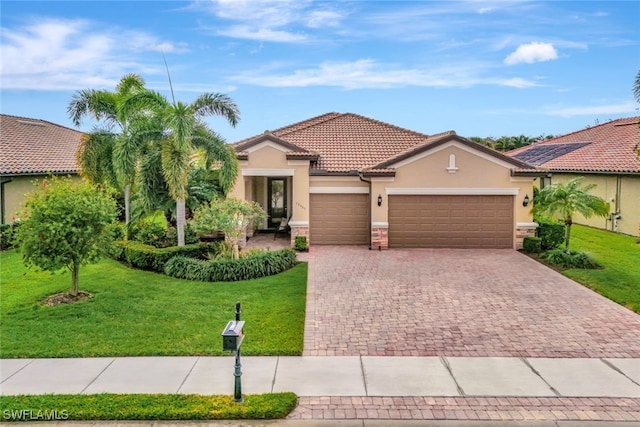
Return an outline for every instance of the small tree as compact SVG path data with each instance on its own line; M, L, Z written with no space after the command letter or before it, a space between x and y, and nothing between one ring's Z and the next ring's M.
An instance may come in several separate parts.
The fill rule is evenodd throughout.
M571 226L573 222L572 218L575 213L579 213L588 218L594 215L605 217L609 214L609 204L604 200L596 196L589 194L589 191L596 187L595 183L580 187L583 177L579 177L571 180L565 185L560 183L548 186L540 190L534 200L534 206L532 210L534 215L548 215L553 216L558 214L564 222L566 227L565 232L565 248L568 253L569 251Z
M61 179L53 178L42 182L40 188L27 196L26 207L16 234L16 241L23 255L26 266L36 266L44 270L54 272L66 267L71 273L71 285L70 294L74 296L78 295L78 273L81 265L96 262L110 243L110 237L106 230L108 225L114 222L116 215L116 204L112 197L105 191L85 182L74 184L70 178Z
M227 240L232 244L233 250L233 258L237 259L239 256L238 241L249 225L256 227L266 219L266 214L260 205L256 203L234 198L227 198L225 199L217 199L201 206L194 212L194 217L192 223L192 228L197 232L214 232L220 230L224 232Z

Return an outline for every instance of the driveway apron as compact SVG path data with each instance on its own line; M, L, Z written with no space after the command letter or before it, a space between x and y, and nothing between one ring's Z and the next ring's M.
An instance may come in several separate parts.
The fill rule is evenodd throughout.
M343 246L313 246L310 252L301 256L309 265L304 347L304 355L435 356L478 356L600 358L621 358L640 357L640 316L584 287L514 250L395 249L385 251L371 251L365 247Z

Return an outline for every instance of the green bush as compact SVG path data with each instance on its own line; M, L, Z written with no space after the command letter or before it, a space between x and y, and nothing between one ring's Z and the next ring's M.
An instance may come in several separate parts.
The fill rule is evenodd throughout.
M567 251L563 249L554 249L541 254L543 259L551 264L566 268L593 269L601 268L601 266L590 256L585 252Z
M523 242L523 250L528 253L540 253L541 251L541 239L538 237L524 237Z
M167 237L167 230L165 225L156 221L148 220L141 220L135 227L132 239L144 244L153 246L157 248L169 246L171 245L166 245Z
M16 229L19 223L13 223L11 224L4 224L0 225L0 250L5 250L9 249L13 246L14 242L13 241Z
M297 251L306 252L308 249L307 240L306 236L296 236L294 240L294 249Z
M564 243L565 237L565 225L557 220L546 218L536 218L535 220L538 224L535 235L541 239L541 250L548 250L557 248Z
M184 228L185 240L185 244L192 244L196 243L200 240L198 236L193 230L191 224L187 222ZM171 246L177 244L177 229L174 227L168 227L166 233L166 246Z
M206 259L208 253L217 251L218 242L185 245L181 247L175 246L164 248L157 248L153 246L133 241L119 241L114 243L113 257L118 260L127 263L133 268L163 272L166 262L173 257L178 256L183 256L198 259Z
M287 270L296 264L296 253L290 249L281 249L283 250L255 252L247 256L237 259L221 259L214 261L207 261L186 256L176 256L167 261L164 271L167 275L178 278L190 280L210 282L248 280L273 275Z

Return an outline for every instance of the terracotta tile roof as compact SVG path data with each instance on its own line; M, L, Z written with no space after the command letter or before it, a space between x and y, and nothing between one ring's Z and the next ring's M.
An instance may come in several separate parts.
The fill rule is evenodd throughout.
M0 114L0 123L0 175L25 175L45 173L77 173L76 153L84 133L75 130L42 120Z
M505 154L524 160L528 157L535 157L537 150L541 156L534 164L538 164L552 171L572 171L590 173L625 173L640 174L640 159L637 152L640 142L639 116L615 120L511 151ZM546 150L539 147L551 147Z
M317 153L319 157L317 164L312 166L316 169L331 172L343 173L372 167L397 154L426 141L429 137L423 134L351 113L329 113L271 131L273 135L304 150ZM255 136L232 145L237 149L244 150L247 145L262 136ZM245 153L240 150L239 155Z

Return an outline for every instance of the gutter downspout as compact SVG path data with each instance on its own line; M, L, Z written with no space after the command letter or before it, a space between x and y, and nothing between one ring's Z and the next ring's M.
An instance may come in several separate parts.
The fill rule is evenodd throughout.
M369 184L369 198L368 196L369 202L368 217L369 239L369 250L372 250L371 239L372 230L371 219L371 209L372 191L371 180L366 180L363 176L361 171L358 171L358 176L361 181ZM378 250L381 250L380 246Z
M0 178L0 224L4 224L6 223L5 218L6 213L5 198L5 184L12 182L13 178L7 178L4 177Z

